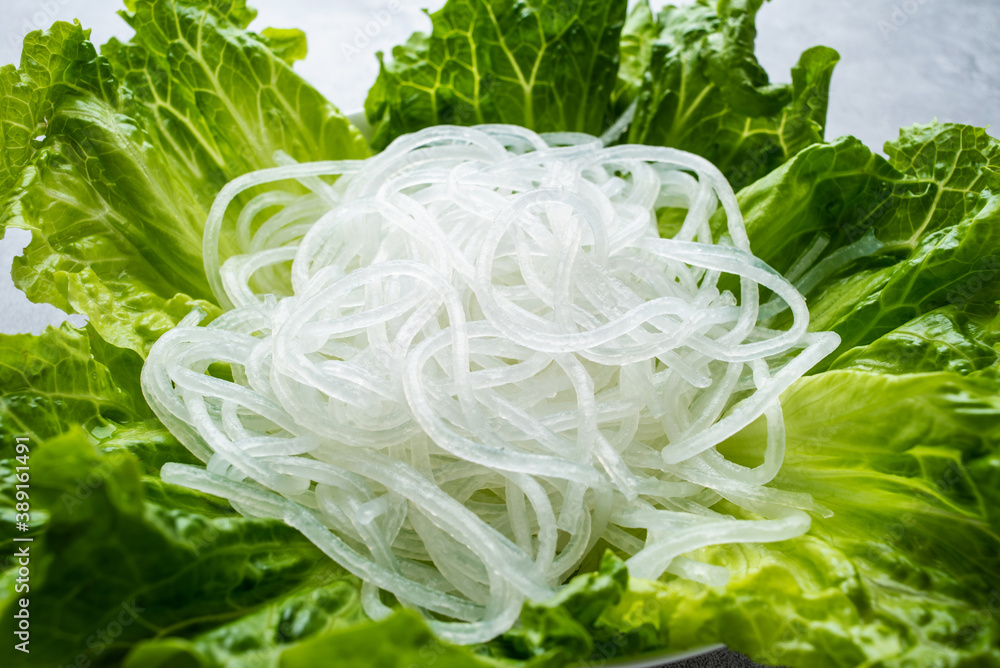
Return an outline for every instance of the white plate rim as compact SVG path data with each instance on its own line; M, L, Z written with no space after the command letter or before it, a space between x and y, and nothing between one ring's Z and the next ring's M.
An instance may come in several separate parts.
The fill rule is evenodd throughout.
M722 644L714 644L695 649L653 657L649 656L642 658L619 663L596 664L592 662L581 665L585 666L593 666L598 665L607 668L659 668L708 654L727 647Z

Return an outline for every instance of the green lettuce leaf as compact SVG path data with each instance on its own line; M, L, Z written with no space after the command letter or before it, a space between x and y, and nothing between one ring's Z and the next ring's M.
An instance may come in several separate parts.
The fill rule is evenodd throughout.
M71 430L85 431L92 442L100 442L106 451L141 449L157 456L148 457L151 466L166 455L190 461L190 455L157 421L143 399L138 380L141 361L133 351L117 348L106 343L89 327L79 330L66 323L60 328L49 328L41 335L0 335L0 529L0 547L13 550L17 545L10 539L19 534L16 527L17 515L18 468L25 465L23 445L54 438ZM48 511L36 506L30 514L26 536L35 535L47 523Z
M866 346L859 346L846 352L831 363L830 368L861 370L887 374L920 373L947 371L965 375L997 367L1000 357L997 346L1000 341L1000 322L996 317L990 318L950 305L921 315Z
M836 331L843 339L838 355L852 348L867 345L917 317L948 305L967 312L983 312L1000 297L1000 171L1000 143L981 129L963 125L932 123L902 130L899 139L886 145L887 159L875 155L852 137L805 149L786 165L738 194L754 253L786 275L820 237L827 243L813 265L832 262L808 290L812 329ZM836 257L867 237L873 236L878 246L853 259ZM788 318L778 317L773 324L783 326Z
M0 652L5 665L49 666L74 663L79 655L96 665L115 665L135 642L159 635L187 635L263 609L283 610L296 596L332 594L344 603L336 612L357 619L357 583L325 558L307 539L279 522L243 519L224 501L162 483L156 475L165 461L197 462L161 425L143 400L138 380L142 361L135 352L109 345L90 326L79 330L67 324L39 335L0 335L0 544L8 555L26 544L11 542L13 536L32 537L30 595L34 642L27 664L8 642ZM5 559L0 577L6 632L11 634L16 564ZM15 526L17 483L30 484L30 520L27 532ZM18 441L28 445L28 453L15 449ZM17 476L27 466L28 481Z
M619 37L626 14L625 0L450 0L432 16L432 34L415 33L405 44L394 48L389 62L380 55L380 73L365 102L366 115L374 130L373 146L382 149L400 135L438 124L474 125L484 123L517 124L538 131L579 131L599 135L607 126L619 62Z
M321 614L356 622L360 617L356 580L337 567L300 533L278 521L241 518L224 502L147 477L135 457L121 450L100 454L85 433L75 429L51 440L33 444L30 456L32 513L44 511L48 518L31 543L30 605L33 639L30 655L15 654L12 643L4 643L0 656L5 665L54 666L89 660L94 667L119 665L126 653L145 639L192 636L237 619L241 623L236 632L221 631L217 645L256 642L258 649L273 641L278 646L304 638L324 628L310 621ZM2 612L1 631L12 638L15 568L0 575L3 587Z
M276 521L241 518L225 501L163 483L157 476L164 462L199 463L154 417L143 399L138 380L142 361L134 351L109 345L89 326L80 330L67 324L40 335L0 335L0 545L8 556L26 544L12 542L12 536L32 537L30 590L33 642L27 661L7 643L0 652L4 665L54 666L89 660L93 666L116 666L137 643L147 653L187 644L212 667L234 665L233 656L250 665L318 633L362 620L356 580L341 570L298 532ZM17 563L4 559L0 579L6 632L12 633ZM30 518L27 532L16 527L17 483L30 483ZM18 479L18 467L28 467L28 481ZM16 449L17 441L28 445L28 453Z
M601 615L620 600L628 585L628 574L623 562L611 552L605 552L598 570L576 576L549 601L528 603L523 607L519 626L505 634L497 644L511 656L530 661L530 666L562 665L588 659L595 653L595 644L607 640L608 633L598 625Z
M612 106L616 117L624 113L638 95L652 56L653 44L660 34L660 28L648 0L639 0L629 14L622 29L620 44L620 59L617 82L612 95Z
M37 137L46 135L47 120L53 117L59 96L65 92L107 100L115 100L115 87L108 65L94 63L92 51L84 43L88 34L75 25L59 22L46 32L37 31L25 36L21 69L6 64L0 67L0 203L17 183L24 168L28 164L38 147Z
M859 586L855 588L853 610L838 626L815 619L816 631L793 632L787 646L796 648L794 665L861 665L1000 665L1000 620L995 614L1000 604L1000 517L993 471L1000 462L1000 388L994 378L964 376L949 372L889 375L847 371L833 371L801 380L782 399L789 442L785 463L774 483L777 488L808 492L835 514L830 518L816 519L810 534L832 549ZM730 458L745 464L758 458L762 424L757 424L722 447ZM839 656L821 645L834 639L843 646ZM807 574L822 570L822 560L799 568ZM805 649L831 656L807 661ZM805 554L796 544L784 552L797 558ZM764 643L754 648L739 648L758 655L768 649ZM857 631L869 628L869 640ZM812 613L822 618L822 607Z
M782 489L810 493L834 515L815 519L808 535L781 543L720 546L696 550L687 557L726 568L731 574L727 587L713 587L666 575L659 583L632 579L619 604L602 612L601 624L624 633L644 630L672 649L697 648L720 641L764 664L800 667L882 666L886 668L1000 666L1000 517L996 484L1000 467L1000 386L994 378L944 372L890 375L855 371L831 371L798 381L782 398L788 441L785 463L773 484ZM748 466L760 463L766 426L759 421L719 447L729 459ZM739 516L747 513L723 501L717 509Z
M217 311L202 268L201 239L206 213L219 189L238 174L273 165L275 151L281 150L296 160L364 157L369 153L357 130L323 97L291 71L288 63L304 54L304 37L295 31L272 31L260 37L244 29L254 14L239 0L136 0L123 15L137 32L130 42L109 41L100 57L79 24L58 23L49 31L32 33L26 40L21 69L5 66L0 72L0 126L4 127L3 170L0 175L0 225L31 230L34 239L14 267L15 283L33 300L85 315L105 340L143 354L151 343L196 306L211 314Z
M143 397L139 382L142 361L135 352L108 344L89 325L78 329L67 323L59 327L50 327L40 335L0 335L0 460L12 465L18 436L33 442L49 440L73 430L82 431L104 452L124 451L137 456L144 473L157 474L162 464L168 462L198 463L196 459L156 419Z
M670 146L702 155L721 169L736 189L751 184L811 144L822 142L831 76L840 55L826 47L815 47L804 52L791 74L792 84L773 85L754 55L755 17L765 0L720 0L716 9L705 0L681 7L667 6L656 19L657 36L648 47L650 26L641 24L646 15L638 7L629 42L622 45L629 67L623 71L625 83L618 86L627 92L641 80L635 116L628 135L629 143ZM644 60L650 64L641 79L635 74Z
M100 51L110 62L121 85L132 94L123 102L123 111L143 122L155 147L179 170L210 196L236 175L274 164L274 152L281 151L298 161L366 157L369 153L358 133L337 110L287 65L306 54L305 36L298 30L266 30L261 37L245 29L256 13L239 0L136 0L131 11L122 15L136 34L127 44L112 38Z
M997 185L998 143L979 128L938 123L908 129L886 147L886 160L850 138L807 148L787 164L740 193L753 249L767 262L807 285L813 328L836 330L844 340L838 352L781 396L788 445L784 463L773 486L811 495L834 515L815 519L808 535L786 543L708 548L687 556L728 568L734 576L725 590L673 579L631 590L613 617L626 629L641 622L658 627L663 642L679 649L719 641L771 666L1000 666L1000 407L997 256ZM724 443L719 450L737 464L759 464L766 429L760 421ZM814 276L796 265L820 237L826 245L813 260ZM859 243L870 245L860 256L844 256Z
M193 668L264 667L275 666L285 650L297 647L304 641L341 633L349 628L352 633L362 630L360 626L366 619L361 612L357 583L334 577L327 580L317 578L295 593L277 599L272 603L204 632L188 637L176 635L141 641L129 653L121 665L125 668L165 668L181 665ZM380 639L380 643L390 646L394 644L386 637ZM366 646L370 639L365 637L360 645Z
M472 652L468 649L453 646L436 639L418 614L407 611L401 611L380 622L368 622L350 628L320 636L283 651L278 664L279 668L312 668L333 662L345 668L366 668L373 666L392 668L407 668L411 666L432 665L444 668L488 668L509 665Z
M103 341L90 326L80 329L65 324L58 328L50 327L41 335L0 335L0 457L13 456L15 437L24 436L36 441L55 437L74 427L81 427L89 433L105 438L120 425L153 419L153 414L142 397L138 375L141 369L141 360L134 352L113 347Z

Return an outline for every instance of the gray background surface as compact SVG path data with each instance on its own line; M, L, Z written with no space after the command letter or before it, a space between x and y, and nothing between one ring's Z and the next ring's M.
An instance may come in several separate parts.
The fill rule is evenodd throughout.
M818 43L835 47L843 56L833 80L827 134L829 138L852 133L874 149L896 136L900 127L935 119L986 126L999 120L1000 108L1000 0L773 0L759 13L758 56L774 81L786 81L801 51ZM303 27L309 36L310 55L295 68L344 111L359 110L377 71L376 50L389 50L415 30L426 30L431 23L419 8L437 9L444 0L249 0L260 12L254 27ZM54 20L79 18L98 44L113 35L126 39L131 31L114 12L123 6L120 0L0 0L0 64L19 61L21 40L27 32L48 27ZM51 306L30 304L13 286L8 273L12 258L28 243L29 234L13 229L0 244L0 333L39 332L49 323L59 322L66 316ZM755 665L732 653L721 651L677 664L684 668L735 668ZM656 7L667 3L653 0Z

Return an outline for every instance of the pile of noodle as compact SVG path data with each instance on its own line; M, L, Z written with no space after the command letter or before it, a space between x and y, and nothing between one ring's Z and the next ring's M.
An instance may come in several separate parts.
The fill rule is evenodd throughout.
M441 638L463 644L491 639L513 626L525 600L550 597L601 539L626 556L631 575L653 579L667 573L716 585L726 583L726 570L682 556L707 545L785 540L805 533L817 508L809 497L766 487L781 467L785 445L779 394L838 345L834 333L807 333L808 311L799 290L752 254L735 196L720 172L698 156L667 148L605 145L593 137L570 134L539 135L511 125L435 128L404 137L369 160L285 165L239 178L224 189L209 218L205 238L206 272L226 312L205 327L193 316L161 338L151 351L141 378L147 399L170 430L207 465L203 468L168 464L163 479L226 498L244 515L280 519L299 530L335 561L364 580L362 603L372 619L389 615L382 591L424 614ZM750 469L724 459L715 446L760 417L767 422L762 464ZM684 221L673 238L659 238L656 213L669 209ZM723 498L758 519L740 519L712 510ZM781 331L764 326L769 315L788 309L792 325ZM220 238L239 246L221 262Z

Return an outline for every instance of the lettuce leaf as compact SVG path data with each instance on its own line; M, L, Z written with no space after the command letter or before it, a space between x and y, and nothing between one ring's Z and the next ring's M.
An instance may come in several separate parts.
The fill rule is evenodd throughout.
M648 0L639 0L628 15L622 30L619 49L620 59L617 82L612 94L612 107L616 117L624 113L638 95L652 56L653 44L658 37L661 29L651 8Z
M702 0L682 7L666 6L655 19L639 5L632 16L639 26L630 25L630 42L623 42L623 59L630 66L623 71L626 92L639 87L636 93L622 95L625 102L637 101L636 114L628 135L628 143L670 146L702 155L721 169L736 189L751 184L810 145L822 142L831 76L840 55L826 47L815 47L804 52L791 74L792 84L773 85L754 55L755 17L765 0L721 0L716 7ZM650 43L649 31L659 31Z
M16 659L12 643L5 643L0 655L8 665L51 666L88 660L94 665L116 665L137 642L160 635L186 635L235 619L243 619L268 605L280 614L269 616L271 637L281 632L281 611L294 603L295 596L329 594L328 613L358 619L357 582L329 560L303 536L280 522L240 518L226 503L143 476L139 461L124 451L99 454L81 431L74 430L36 446L30 454L32 513L44 510L49 517L31 544L31 606L33 641L30 654ZM12 636L15 568L0 576L4 586L2 633Z
M901 130L899 139L886 144L887 159L874 154L854 138L843 138L831 144L808 147L782 168L738 193L754 253L785 274L820 236L828 242L815 263L834 257L834 270L808 290L812 329L836 331L843 339L838 355L857 346L867 345L915 318L948 305L973 313L989 309L997 301L1000 282L1000 143L981 129L963 125L932 123ZM882 246L876 251L846 263L836 263L836 253L871 234ZM780 326L787 321L779 316L774 323Z
M792 84L772 85L754 55L755 17L764 0L723 0L715 9L705 0L682 7L668 6L656 16L644 0L625 19L625 3L614 0L451 0L432 16L432 34L415 33L406 44L394 48L391 61L380 57L380 73L364 105L375 134L373 146L381 149L402 134L438 124L514 123L540 131L580 131L599 136L635 103L637 109L627 138L630 143L672 146L703 155L721 168L736 188L752 183L813 143L822 142L830 80L839 57L834 50L820 46L806 51L792 73Z
M474 125L484 123L516 124L539 131L578 131L598 135L610 124L608 116L619 63L618 42L626 12L626 0L450 0L432 16L432 34L415 33L406 43L393 49L391 62L380 56L380 73L365 102L366 115L374 130L373 147L382 149L400 135L438 124Z
M0 336L0 543L9 555L25 544L11 542L12 535L32 537L30 595L35 643L26 660L8 642L0 651L0 659L9 665L54 666L86 660L95 665L117 665L136 643L158 636L185 637L234 621L243 635L222 629L211 646L227 647L239 640L244 652L261 652L269 641L275 652L324 628L314 621L322 614L343 624L361 620L357 581L328 560L312 543L281 522L241 518L225 501L163 483L157 473L165 461L197 462L156 420L142 398L138 382L141 359L131 350L117 348L103 341L90 326L79 330L67 324L39 335ZM28 439L31 505L29 531L16 531L15 522L16 461L14 444L17 437ZM15 565L6 560L0 579L2 586L3 632L12 633Z
M418 665L434 665L443 668L487 668L507 665L460 647L451 646L436 639L418 614L407 611L401 611L380 622L370 622L315 638L282 652L279 664L280 668L311 668L329 663L334 656L337 665L346 668L365 668L369 666L392 666L401 668Z
M33 440L44 440L60 435L75 426L92 433L106 435L120 425L152 419L153 414L142 397L138 379L142 360L132 351L115 348L106 343L89 327L79 330L65 323L59 328L50 327L41 336L25 335L0 336L0 456L13 457L13 445L17 436L26 436Z
M785 463L773 484L778 488L807 492L834 513L831 518L815 519L809 535L785 545L709 549L715 562L738 567L743 578L722 595L706 594L707 610L739 606L728 614L744 617L727 643L757 659L789 665L941 665L1000 665L1000 620L994 617L1000 602L1000 507L996 506L995 468L1000 460L1000 386L993 378L967 377L951 372L889 375L854 371L831 371L801 380L781 398L789 441ZM734 461L746 463L758 460L763 426L758 423L720 447ZM766 609L768 595L785 599L785 610ZM691 613L690 600L682 608Z
M288 63L305 50L302 34L270 32L262 38L244 29L254 14L239 0L136 0L123 15L137 33L127 44L112 40L98 53L79 24L56 23L49 31L32 33L26 40L21 69L6 65L0 72L0 92L7 92L0 107L0 127L5 128L0 186L0 225L30 230L34 236L23 257L15 262L14 281L33 301L51 303L65 310L86 315L103 339L143 355L150 344L196 306L210 313L217 311L202 268L201 234L207 212L219 188L237 175L274 164L274 152L280 150L297 160L364 157L369 153L361 136L335 108L291 70Z
M544 606L546 624L532 625L528 614L521 615L526 628L509 635L533 639L552 656L562 656L553 665L615 657L653 647L678 651L723 643L763 664L796 668L866 666L890 668L1000 666L1000 386L993 372L884 373L850 370L830 371L798 381L782 398L788 445L785 463L773 485L778 488L809 493L834 515L815 519L808 535L779 543L708 547L685 556L727 569L731 577L726 587L714 587L668 575L656 582L634 579L616 595L590 599L602 602L581 625L579 607L564 604L554 611ZM766 426L759 421L719 447L729 459L748 466L760 463ZM716 509L741 517L747 513L723 501ZM573 623L552 621L569 617L577 610Z
M765 664L793 666L1000 666L1000 404L997 325L1000 284L997 280L997 141L978 128L934 123L903 130L881 158L850 137L810 148L739 194L754 252L786 274L820 237L827 243L813 262L829 264L808 294L814 329L833 329L843 336L841 349L782 396L787 442L785 462L773 486L810 494L834 515L815 519L809 535L782 544L708 548L687 556L727 567L734 576L725 590L673 579L640 587L636 583L612 617L626 630L640 623L653 624L672 647L685 648L719 640ZM719 447L728 458L745 465L759 464L765 426L757 422ZM881 242L877 250L845 262L843 252L867 235Z
M994 367L977 372L885 373L851 370L830 371L800 380L782 396L788 447L784 465L773 484L778 488L810 494L834 515L815 519L807 535L781 543L716 546L693 551L686 557L725 568L731 575L726 587L714 587L668 575L656 582L629 578L627 587L602 598L592 595L593 609L555 601L539 607L545 616L522 614L523 629L508 635L516 639L526 636L548 652L537 657L561 657L548 666L611 658L653 647L678 651L722 643L764 664L795 668L863 666L1000 667L1000 385ZM766 426L761 420L719 447L730 460L750 467L761 463ZM739 517L750 514L724 501L715 508Z
M846 352L831 363L831 369L850 369L876 372L885 374L926 373L937 371L949 371L964 375L996 368L1000 357L997 346L1000 341L1000 321L950 305L924 313L866 346L859 346Z

